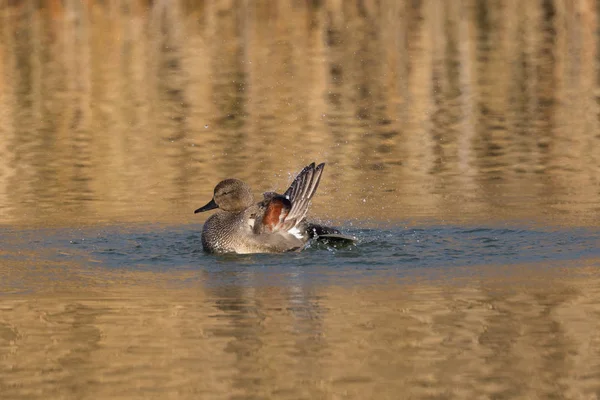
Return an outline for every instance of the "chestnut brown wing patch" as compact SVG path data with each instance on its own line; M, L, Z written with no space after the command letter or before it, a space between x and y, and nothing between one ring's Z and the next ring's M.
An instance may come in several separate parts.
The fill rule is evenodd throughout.
M291 202L286 197L278 195L273 197L269 202L266 209L262 220L262 224L266 230L273 232L273 231L277 230L284 221L290 210L292 206Z

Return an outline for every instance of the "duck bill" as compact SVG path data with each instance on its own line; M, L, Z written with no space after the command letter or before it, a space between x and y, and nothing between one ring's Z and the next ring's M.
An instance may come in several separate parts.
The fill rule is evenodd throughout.
M194 213L198 213L207 211L218 208L218 206L215 202L214 199L214 197L209 203L195 210Z

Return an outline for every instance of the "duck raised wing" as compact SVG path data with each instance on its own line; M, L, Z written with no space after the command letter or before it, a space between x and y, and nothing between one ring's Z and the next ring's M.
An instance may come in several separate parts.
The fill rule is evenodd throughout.
M263 203L266 208L263 215L262 222L262 228L267 231L273 232L278 231L289 231L295 228L303 222L310 206L310 202L318 187L325 164L322 163L317 166L313 162L302 170L296 177L290 186L282 196L274 193L265 193L265 199Z

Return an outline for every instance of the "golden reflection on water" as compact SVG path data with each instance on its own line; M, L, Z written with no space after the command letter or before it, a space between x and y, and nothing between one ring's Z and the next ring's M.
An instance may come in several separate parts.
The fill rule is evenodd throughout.
M102 273L72 269L53 270L44 281L48 285L34 296L3 296L0 305L0 390L6 399L67 398L346 398L359 399L370 398L594 398L600 390L600 282L596 274L598 260L554 266L518 265L507 267L468 267L447 280L440 270L434 280L417 271L399 280L373 278L362 285L295 285L290 274L284 284L260 286L236 284L212 286L210 272L171 272L167 274L115 271Z
M231 175L247 180L258 190L284 189L290 175L312 160L329 162L327 172L315 204L315 212L332 219L389 220L417 218L487 220L494 218L540 219L569 224L592 224L597 221L600 168L598 110L598 22L594 2L542 1L538 2L422 1L343 2L334 0L314 3L252 2L63 2L47 0L40 6L30 2L0 2L0 216L5 224L61 224L120 220L181 222L193 220L190 211L207 200L216 182Z
M100 225L123 221L180 223L203 220L191 211L208 201L216 181L233 176L249 181L257 191L284 189L292 173L313 160L329 163L312 214L331 219L397 223L399 219L453 221L485 224L510 218L556 224L598 226L600 173L598 83L598 9L594 1L350 1L328 0L318 2L148 1L0 1L0 225L7 226L0 247L0 399L73 398L326 398L548 398L591 399L600 396L600 283L597 277L598 260L572 261L560 266L513 265L433 271L418 269L404 280L374 276L345 284L299 283L283 278L268 286L245 281L223 268L233 281L216 284L209 270L154 272L103 269L100 261L88 257L76 262L52 248L22 238L13 226Z

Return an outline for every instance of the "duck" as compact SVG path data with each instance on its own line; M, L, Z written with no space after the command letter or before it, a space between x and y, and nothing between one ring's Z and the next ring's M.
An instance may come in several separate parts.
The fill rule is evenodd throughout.
M340 231L334 228L308 222L306 218L311 201L318 187L325 167L325 162L317 165L313 162L302 169L285 192L281 194L274 192L264 193L261 201L256 203L250 186L241 180L233 178L225 179L218 183L214 189L212 199L205 205L195 210L195 214L217 209L219 210L207 219L202 230L201 240L204 251L208 253L235 253L239 254L260 253L278 253L303 250L312 239L320 239L353 241L353 238L342 235Z

